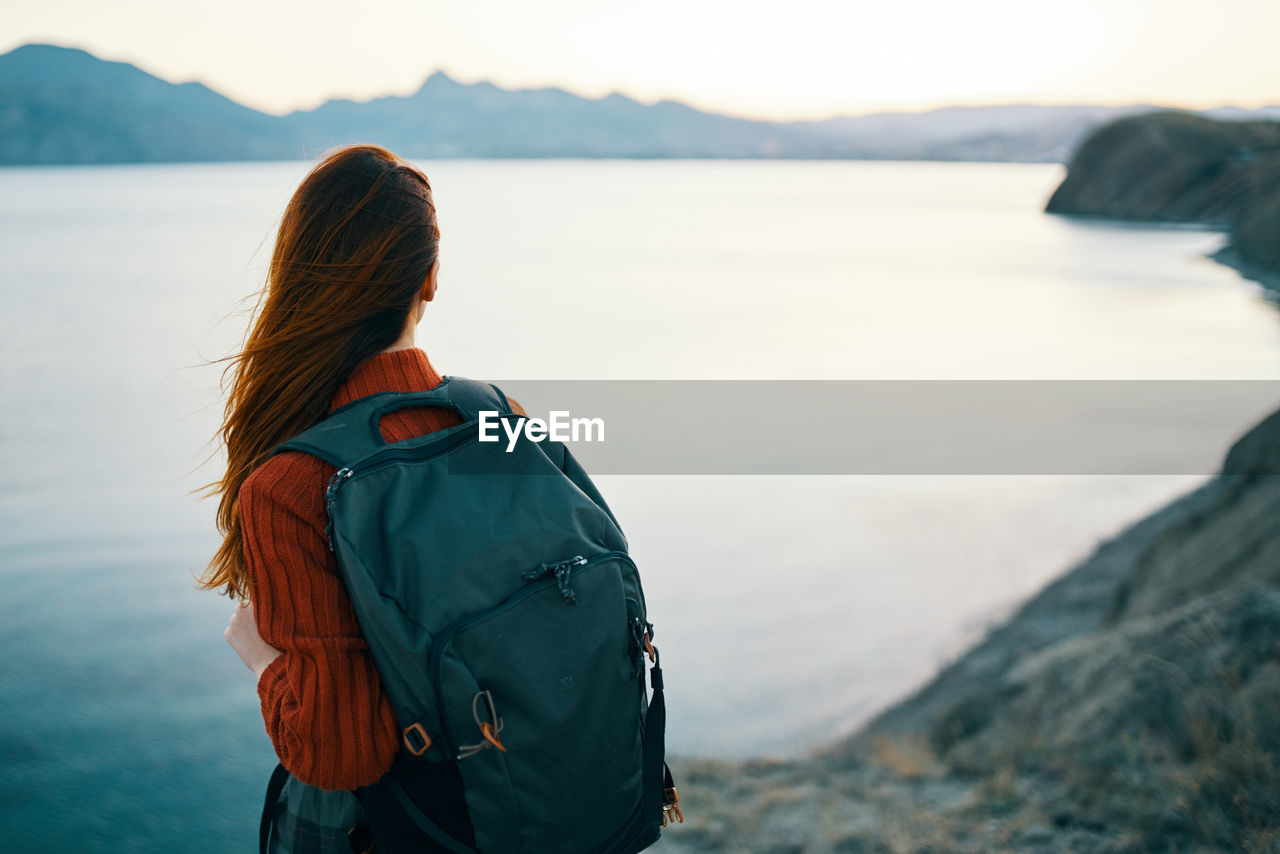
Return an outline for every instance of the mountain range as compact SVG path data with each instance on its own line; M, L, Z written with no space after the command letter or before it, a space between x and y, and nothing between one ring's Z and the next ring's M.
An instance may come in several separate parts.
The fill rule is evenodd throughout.
M335 98L317 108L276 116L244 106L197 82L171 83L128 63L103 60L81 49L31 43L0 56L0 165L311 159L330 146L358 141L377 142L406 157L762 158L1063 162L1088 131L1114 118L1158 109L1151 105L1000 106L949 107L921 113L881 113L813 121L765 121L707 112L670 99L646 104L619 93L591 99L559 88L506 89L485 81L465 84L437 69L414 94L359 101ZM1225 108L1208 112L1223 118L1280 118L1280 106L1248 110Z

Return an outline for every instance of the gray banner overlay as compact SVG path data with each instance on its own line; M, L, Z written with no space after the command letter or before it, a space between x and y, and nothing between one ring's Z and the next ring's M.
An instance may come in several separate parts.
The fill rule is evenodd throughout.
M1280 381L499 381L495 383L523 406L530 416L549 421L551 410L604 422L604 440L565 443L591 474L1204 474L1219 472L1227 450L1242 434L1280 406ZM509 438L498 428L504 447Z

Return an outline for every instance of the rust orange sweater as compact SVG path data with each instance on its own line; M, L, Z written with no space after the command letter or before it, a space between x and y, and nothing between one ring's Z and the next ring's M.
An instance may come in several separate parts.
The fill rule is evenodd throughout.
M369 653L325 537L326 514L323 495L335 467L311 455L289 451L272 456L245 480L238 495L251 592L259 632L266 642L283 651L262 674L258 687L266 730L283 765L301 781L325 789L351 789L373 783L389 769L400 746L400 730ZM431 389L442 381L422 349L414 348L377 354L359 365L330 401L330 411L360 397L382 391L413 391ZM452 410L415 408L388 413L380 424L387 442L399 441L461 423Z

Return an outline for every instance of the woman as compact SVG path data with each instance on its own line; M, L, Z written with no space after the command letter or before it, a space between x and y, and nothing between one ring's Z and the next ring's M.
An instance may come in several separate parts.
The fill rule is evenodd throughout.
M335 468L311 455L289 450L268 458L273 448L352 400L377 392L427 390L443 382L423 351L415 346L414 330L437 290L439 235L430 185L423 173L384 149L365 145L341 148L323 159L302 182L284 212L256 320L241 353L232 361L233 378L220 435L227 449L228 472L217 486L222 498L216 518L225 538L201 583L240 600L225 637L256 677L266 730L284 767L300 781L323 790L350 790L376 782L392 767L401 743L400 729L382 687L325 538L324 490ZM456 769L442 762L415 785L440 825L463 841L470 834ZM385 439L392 443L461 423L452 410L414 408L389 413L380 424Z

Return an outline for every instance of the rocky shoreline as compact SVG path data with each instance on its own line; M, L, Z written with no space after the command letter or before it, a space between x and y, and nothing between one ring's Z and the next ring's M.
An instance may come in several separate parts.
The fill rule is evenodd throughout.
M1236 443L1220 475L1117 535L1025 604L1020 611L914 695L883 713L853 737L795 762L684 761L676 764L687 819L660 844L663 851L824 852L1033 852L1280 851L1280 525L1280 416L1277 412Z
M1196 224L1224 230L1230 243L1214 257L1280 296L1280 121L1221 121L1179 111L1163 111L1124 118L1101 127L1085 138L1068 163L1068 174L1045 206L1048 213L1139 222Z
M1243 277L1261 285L1271 300L1280 302L1280 270L1264 268L1243 259L1240 254L1232 245L1229 244L1208 255L1213 261L1233 269Z
M1103 543L917 692L845 740L796 761L675 762L687 822L666 834L656 852L872 852L886 854L1009 852L1280 852L1280 415L1278 411L1236 441L1217 476ZM1280 123L1240 122L1224 128L1187 114L1165 113L1120 120L1084 141L1049 208L1050 212L1146 221L1199 223L1227 229L1231 243L1217 257L1280 294Z

